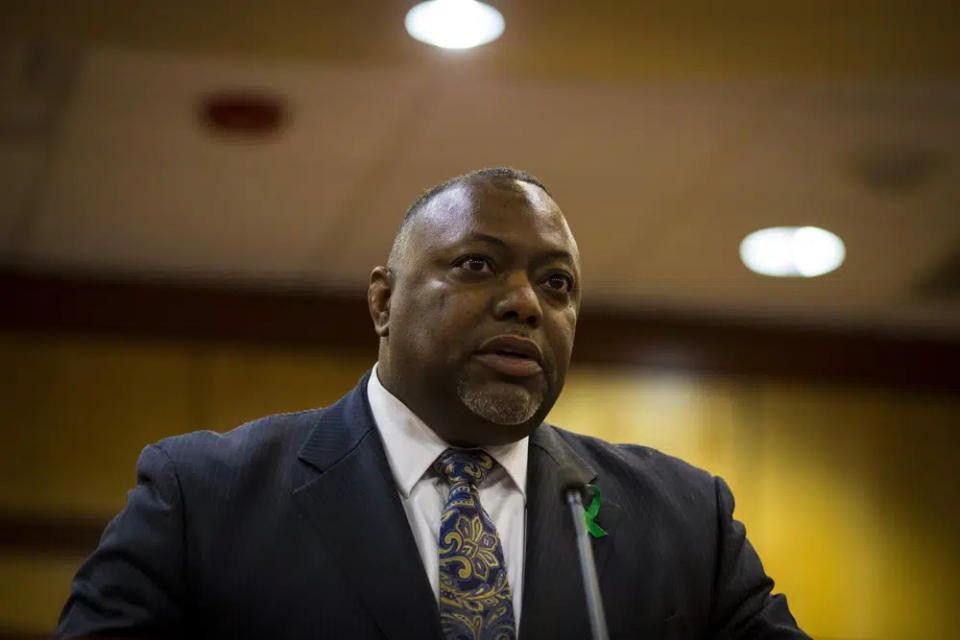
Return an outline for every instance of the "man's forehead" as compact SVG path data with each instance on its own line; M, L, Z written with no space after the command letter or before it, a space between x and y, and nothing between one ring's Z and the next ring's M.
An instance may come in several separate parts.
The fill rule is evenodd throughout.
M539 186L520 180L501 180L466 181L452 185L432 199L420 214L419 232L437 239L454 239L450 236L466 234L481 228L493 227L503 232L535 230L540 233L554 236L555 240L564 244L575 244L562 213L551 197Z

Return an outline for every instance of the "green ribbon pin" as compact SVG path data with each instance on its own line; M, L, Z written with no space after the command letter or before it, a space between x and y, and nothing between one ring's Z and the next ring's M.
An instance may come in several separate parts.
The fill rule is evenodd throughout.
M584 509L585 522L588 533L597 539L608 535L606 531L597 524L595 520L598 514L600 508L601 494L600 489L595 485L587 485L593 491L593 497L589 506Z

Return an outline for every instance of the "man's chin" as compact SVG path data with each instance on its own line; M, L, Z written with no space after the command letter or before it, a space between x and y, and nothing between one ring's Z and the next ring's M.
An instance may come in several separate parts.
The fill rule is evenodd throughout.
M471 412L492 423L505 426L521 425L527 423L536 416L544 401L544 393L538 389L531 389L524 385L503 381L486 381L482 383L472 383L461 381L458 385L457 392L460 399Z

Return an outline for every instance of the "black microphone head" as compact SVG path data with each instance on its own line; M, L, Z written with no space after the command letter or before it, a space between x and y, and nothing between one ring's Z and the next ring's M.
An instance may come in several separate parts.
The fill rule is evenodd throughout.
M584 496L587 480L579 469L571 464L567 463L561 465L557 474L559 486L561 490L561 494L565 496L572 491L576 491L580 493L582 498Z

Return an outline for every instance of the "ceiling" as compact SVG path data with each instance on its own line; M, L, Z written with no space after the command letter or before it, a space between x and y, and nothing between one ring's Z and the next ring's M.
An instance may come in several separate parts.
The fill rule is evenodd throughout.
M412 41L402 31L405 2L192 3L180 0L166 3L128 2L3 4L0 16L0 254L7 270L183 278L246 286L363 292L370 267L383 261L402 211L422 190L447 177L481 166L508 164L528 170L545 181L568 218L584 257L585 303L597 306L960 335L960 58L956 36L958 9L950 5L899 2L799 3L774 8L759 2L673 4L670 8L633 3L497 2L508 23L503 39L471 52L443 52ZM772 279L753 274L740 264L737 247L744 234L767 225L824 226L844 238L849 259L837 272L811 280ZM288 113L282 130L264 137L231 136L209 129L199 114L205 97L222 90L256 91L279 99Z

